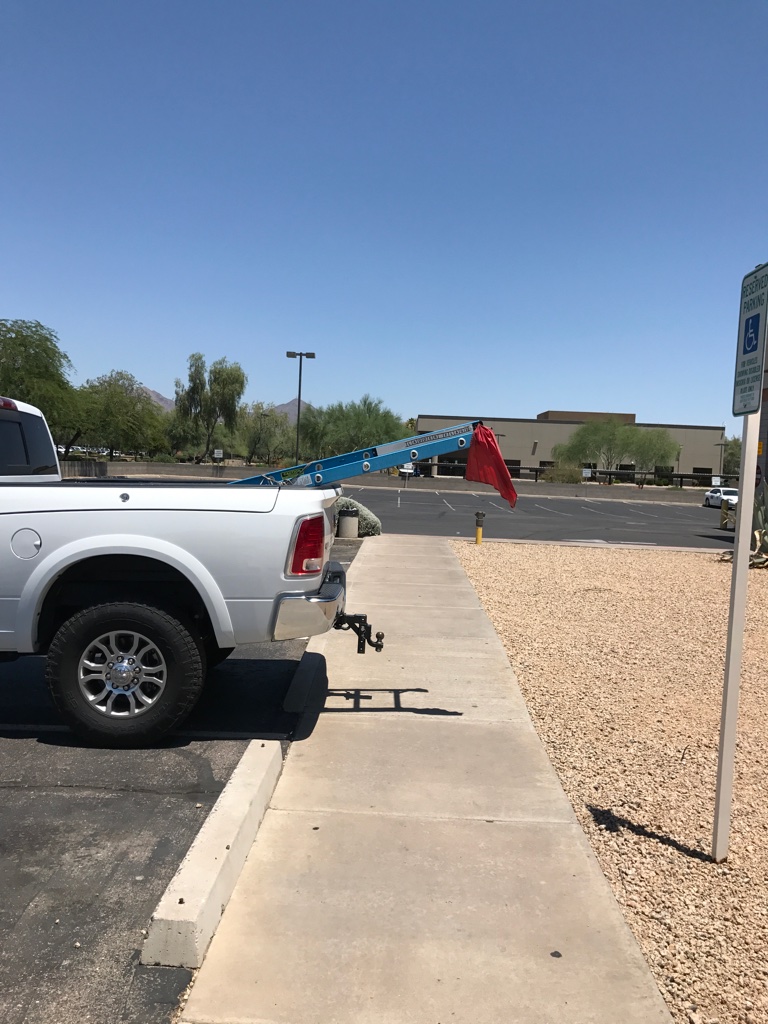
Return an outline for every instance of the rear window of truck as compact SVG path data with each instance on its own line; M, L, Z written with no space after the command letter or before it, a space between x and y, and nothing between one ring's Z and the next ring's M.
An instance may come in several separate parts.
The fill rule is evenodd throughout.
M0 477L43 474L53 474L57 472L55 458L49 434L42 418L28 413L0 410Z

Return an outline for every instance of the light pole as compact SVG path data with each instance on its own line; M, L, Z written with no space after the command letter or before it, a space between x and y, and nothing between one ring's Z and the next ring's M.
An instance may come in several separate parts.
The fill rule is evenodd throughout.
M301 397L302 375L303 358L315 359L315 352L300 352L288 351L285 355L289 358L299 358L299 364L298 400L297 413L296 444L296 463L298 466L299 460L300 417L301 411Z

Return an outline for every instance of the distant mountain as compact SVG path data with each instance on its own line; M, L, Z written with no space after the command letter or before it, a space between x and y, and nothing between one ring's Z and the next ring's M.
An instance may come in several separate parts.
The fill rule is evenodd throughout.
M275 412L287 415L290 424L295 423L297 419L298 399L292 399L291 401L275 406ZM310 403L308 403L302 400L301 405L302 412L311 407Z
M155 403L167 411L172 411L175 407L175 400L166 397L150 388L144 387L143 389Z

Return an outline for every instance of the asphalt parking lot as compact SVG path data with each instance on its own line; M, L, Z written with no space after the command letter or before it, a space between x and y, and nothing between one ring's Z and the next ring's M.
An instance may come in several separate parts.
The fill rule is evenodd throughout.
M345 483L344 492L370 509L381 521L384 532L471 538L475 536L475 512L484 511L484 539L513 539L518 540L730 549L733 545L734 531L719 529L720 510L693 503L700 498L683 502L634 498L633 489L623 489L622 497L548 497L545 490L538 494L520 493L514 511L498 494L443 488L362 486Z
M83 746L59 722L43 681L43 658L28 658L0 666L0 804L3 826L0 836L0 1022L8 1024L165 1024L170 1021L192 972L139 965L143 932L159 899L251 738L291 739L298 717L282 711L283 700L306 646L305 640L243 647L209 675L204 694L182 730L154 749L131 751L98 750ZM350 564L361 542L335 542L332 557Z

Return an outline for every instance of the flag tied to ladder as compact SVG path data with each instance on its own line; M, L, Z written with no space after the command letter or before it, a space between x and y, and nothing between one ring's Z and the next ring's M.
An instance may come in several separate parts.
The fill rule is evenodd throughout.
M465 477L467 481L483 482L495 488L503 498L508 501L511 507L515 507L517 496L509 471L504 462L494 431L479 423L473 433L468 455Z

